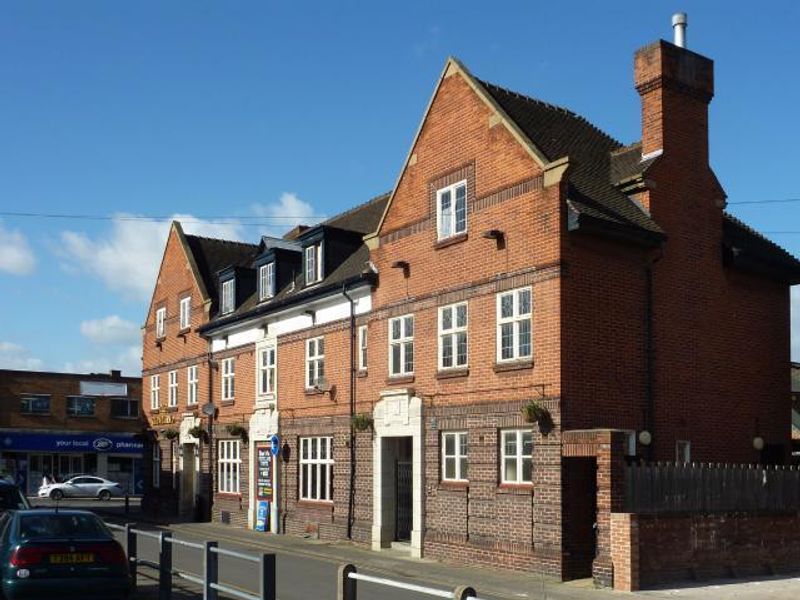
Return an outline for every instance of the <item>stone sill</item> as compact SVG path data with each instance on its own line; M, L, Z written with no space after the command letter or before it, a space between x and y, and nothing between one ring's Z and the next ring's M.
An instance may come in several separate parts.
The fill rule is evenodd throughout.
M522 360L519 360L495 363L493 367L494 372L497 373L528 369L533 368L534 364L533 359L526 359Z
M438 370L435 378L438 380L443 380L461 378L469 376L469 367L458 367L460 368L442 369Z
M405 384L414 383L415 379L414 375L401 375L397 376L393 376L386 379L386 384L390 386L401 385Z
M459 243L464 242L468 239L468 235L465 231L465 233L457 234L437 241L434 245L435 250L446 248Z

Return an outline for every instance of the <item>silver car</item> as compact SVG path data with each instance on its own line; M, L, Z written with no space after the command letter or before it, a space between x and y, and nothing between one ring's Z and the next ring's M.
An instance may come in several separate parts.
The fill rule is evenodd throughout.
M122 496L123 492L121 487L118 483L95 476L80 475L73 477L62 483L54 483L41 486L38 491L38 497L48 497L54 500L60 500L67 497L97 498L101 500L108 500L113 496Z

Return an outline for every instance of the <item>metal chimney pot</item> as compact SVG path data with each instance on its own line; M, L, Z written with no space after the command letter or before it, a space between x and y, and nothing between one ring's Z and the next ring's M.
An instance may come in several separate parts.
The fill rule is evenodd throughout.
M686 13L681 12L673 14L672 18L672 24L674 31L674 44L679 47L684 48L686 47L686 30L688 23L688 19Z

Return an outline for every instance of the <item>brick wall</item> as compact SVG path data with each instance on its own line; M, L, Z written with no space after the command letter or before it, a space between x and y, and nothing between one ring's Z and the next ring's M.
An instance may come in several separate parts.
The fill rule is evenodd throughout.
M120 418L112 416L110 399L97 397L95 404L95 414L90 417L67 416L67 397L80 395L80 381L97 381L113 383L125 383L128 387L127 397L138 399L142 395L142 378L113 376L108 374L78 374L0 370L0 396L4 401L0 403L0 427L19 429L39 429L99 432L141 433L144 423L141 409L139 418ZM50 394L50 412L46 415L33 415L21 413L20 397L24 394Z
M701 580L717 577L741 577L793 572L800 568L800 514L641 515L626 513L613 514L612 530L615 589L630 591L678 580Z

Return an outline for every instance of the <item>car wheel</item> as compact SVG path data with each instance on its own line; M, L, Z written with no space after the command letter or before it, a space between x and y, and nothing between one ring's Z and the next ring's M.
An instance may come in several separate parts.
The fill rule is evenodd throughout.
M63 491L57 489L50 492L50 498L53 500L59 501L63 499L64 495Z
M107 501L111 498L111 494L110 491L106 490L101 490L98 495L99 500L103 501Z

